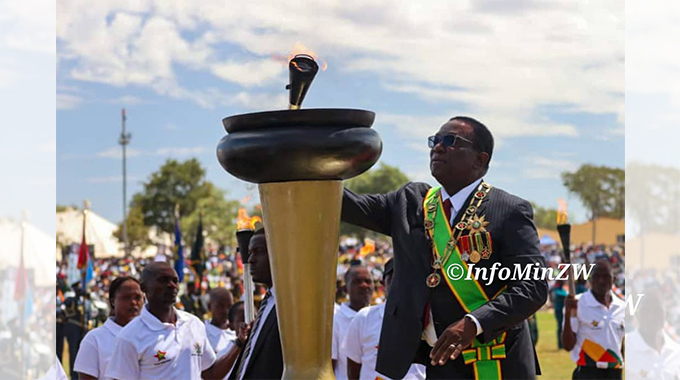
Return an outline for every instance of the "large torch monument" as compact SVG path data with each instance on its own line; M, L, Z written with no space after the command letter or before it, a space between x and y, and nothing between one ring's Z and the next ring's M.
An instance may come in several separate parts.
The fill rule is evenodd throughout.
M277 315L282 344L284 367L283 379L332 379L331 350L333 313L342 191L342 180L356 176L368 170L379 158L382 148L381 138L371 127L375 116L373 112L353 109L299 109L318 68L313 58L306 55L297 55L289 62L290 78L290 108L285 110L237 115L225 118L222 123L228 133L219 143L217 149L218 160L226 171L240 179L258 184L274 285L276 292Z

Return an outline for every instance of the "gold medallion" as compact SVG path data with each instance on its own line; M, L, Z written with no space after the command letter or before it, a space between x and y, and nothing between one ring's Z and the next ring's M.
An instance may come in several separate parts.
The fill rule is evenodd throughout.
M482 232L486 232L486 231L485 227L489 224L489 223L490 222L485 220L485 215L482 215L481 218L477 215L474 215L470 224L471 235L473 233Z
M476 263L480 261L481 257L480 253L478 251L474 250L470 255L470 261L474 263Z
M430 229L432 229L434 225L432 221L430 220L426 220L424 224L425 228L429 230Z
M427 278L426 283L428 287L433 288L437 286L440 282L440 278L439 274L435 272L436 273L431 273Z

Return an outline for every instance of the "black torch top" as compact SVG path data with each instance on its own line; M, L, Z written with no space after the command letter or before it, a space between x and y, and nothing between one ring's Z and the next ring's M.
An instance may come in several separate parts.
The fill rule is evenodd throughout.
M312 56L304 54L297 54L289 63L289 77L290 83L285 87L290 91L289 96L290 109L299 109L314 78L319 68Z
M571 263L570 248L570 238L571 224L557 224L557 229L561 242L563 249L563 259L565 263Z
M254 233L254 231L250 229L241 229L236 232L236 236L239 250L240 251L243 264L248 263L249 255L249 243Z

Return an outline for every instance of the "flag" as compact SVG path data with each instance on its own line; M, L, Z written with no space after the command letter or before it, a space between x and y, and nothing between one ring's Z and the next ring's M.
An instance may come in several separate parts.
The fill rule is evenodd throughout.
M20 264L17 270L15 288L14 300L17 301L22 300L26 295L28 285L26 269L24 263L24 257L22 249L20 260Z
M89 253L88 246L86 240L85 216L84 215L83 230L81 244L80 243L77 267L80 271L88 265L89 257Z
M198 278L196 280L196 286L200 287L205 266L204 267L205 261L204 242L203 233L202 218L202 214L199 213L199 220L197 228L196 237L193 244L191 252L191 264Z
M91 262L89 250L86 239L86 209L83 214L83 229L82 240L79 249L77 268L81 271L81 276L85 275L84 276L84 282L85 283L81 284L83 291L86 291L88 282L93 278L93 263Z
M179 211L176 205L175 216L175 238L173 252L174 250L174 268L177 273L180 283L182 283L184 279L184 256L183 249L181 241L181 234L179 224Z

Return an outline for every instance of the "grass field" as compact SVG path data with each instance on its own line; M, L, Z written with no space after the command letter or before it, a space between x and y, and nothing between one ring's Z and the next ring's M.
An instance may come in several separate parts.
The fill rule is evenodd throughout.
M562 349L557 349L557 324L554 315L552 311L541 311L536 314L538 326L539 336L536 348L537 353L542 372L542 374L539 378L543 380L570 380L575 366L574 362L569 358L569 353Z
M537 319L539 334L538 342L536 348L539 361L543 374L539 378L543 380L566 380L571 379L571 375L575 366L569 357L569 353L564 350L557 350L557 326L554 314L550 311L541 311L536 314ZM64 351L63 364L64 368L68 374L69 372L68 347L66 342Z

